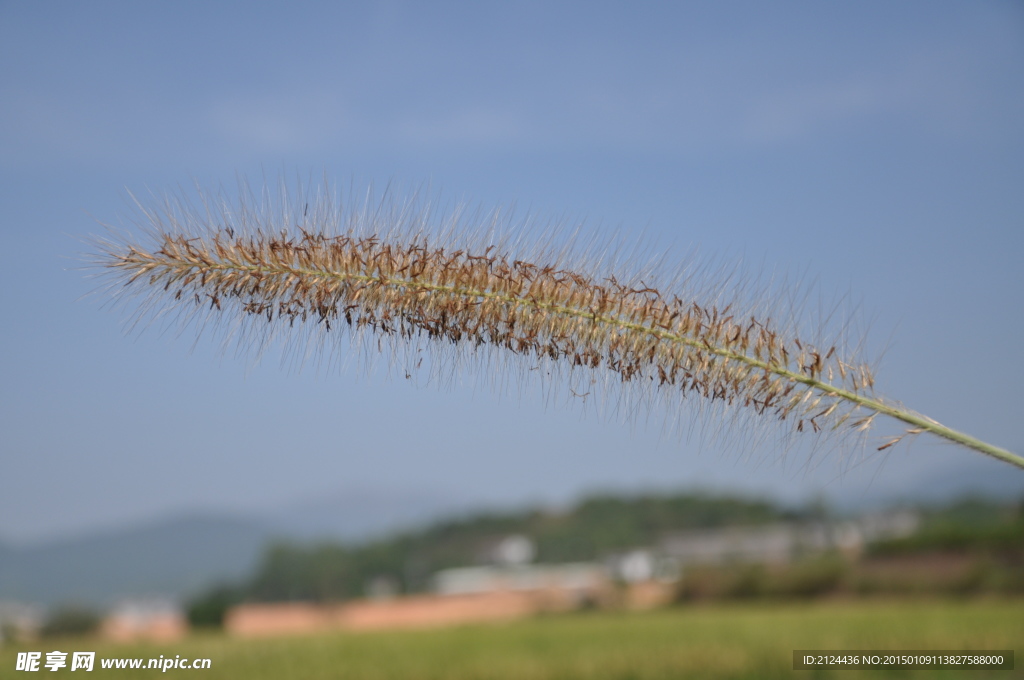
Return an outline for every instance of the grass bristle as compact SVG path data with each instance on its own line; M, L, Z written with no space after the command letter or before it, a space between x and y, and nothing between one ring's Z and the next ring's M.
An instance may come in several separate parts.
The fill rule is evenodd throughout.
M832 434L843 431L855 436L868 430L879 412L915 425L910 435L929 429L919 416L882 402L873 393L874 377L869 366L841 346L817 346L748 306L724 298L724 285L708 298L698 299L680 286L660 286L639 273L615 274L548 248L513 246L485 220L484 237L465 237L451 219L440 229L429 229L430 212L410 204L373 205L345 214L326 190L304 200L284 195L278 200L247 198L236 204L206 199L201 210L185 202L165 203L160 210L142 209L142 218L152 239L148 245L107 240L98 264L114 275L122 291L148 294L142 313L163 313L170 307L183 311L187 320L211 320L235 331L242 342L261 348L283 331L319 341L334 335L370 334L388 341L379 347L443 347L459 356L480 353L497 359L490 370L500 372L509 361L526 373L540 362L560 367L572 395L584 397L611 379L617 391L643 400L655 396L696 400L771 421L788 433Z

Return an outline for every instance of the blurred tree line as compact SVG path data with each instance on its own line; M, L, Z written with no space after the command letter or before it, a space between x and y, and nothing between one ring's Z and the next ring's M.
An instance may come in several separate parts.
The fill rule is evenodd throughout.
M220 625L227 608L241 601L337 601L366 596L373 582L387 581L397 594L427 591L437 570L488 562L481 548L509 535L522 534L535 542L537 561L548 563L598 560L617 552L656 545L666 534L677 531L827 518L829 510L821 501L792 509L767 500L698 493L628 497L605 495L588 497L566 511L534 510L503 513L484 513L456 519L354 546L331 542L308 545L283 542L269 546L251 578L243 583L217 586L201 594L189 604L189 620L195 625ZM872 545L857 562L833 554L778 568L755 565L718 566L688 571L679 588L679 600L767 597L811 597L831 594L1024 592L1024 503L1012 505L980 499L965 499L942 507L920 508L922 528L911 536Z
M700 567L688 571L677 589L677 601L684 602L705 600L796 599L820 597L908 597L1024 596L1024 501L1014 505L977 498L964 498L944 506L918 509L922 517L921 528L911 536L883 541L867 546L866 552L854 560L832 553L777 567L757 564Z
M701 493L631 496L593 495L564 511L534 509L503 513L482 513L437 523L427 527L359 545L345 545L331 541L307 546L282 541L268 547L252 578L243 584L215 586L189 604L189 619L196 625L219 625L227 608L240 601L336 601L365 596L369 584L383 577L396 585L396 592L413 593L428 590L433 574L441 569L487 562L480 548L505 536L517 534L529 537L537 548L536 561L551 563L594 560L616 552L655 544L666 532L733 525L754 525L802 517L815 510L789 509L767 500Z

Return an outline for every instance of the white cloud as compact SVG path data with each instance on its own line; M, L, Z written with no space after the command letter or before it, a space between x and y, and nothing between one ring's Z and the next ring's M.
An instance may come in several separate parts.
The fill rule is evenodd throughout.
M397 122L396 131L399 137L411 143L427 145L434 144L506 144L511 142L528 140L531 136L527 128L512 111L502 111L484 106L471 106L468 108L458 109L439 115L424 115L406 118Z
M741 139L763 143L783 142L866 124L881 126L901 125L927 135L939 137L981 139L996 137L1003 139L1019 127L1011 123L1011 116L1024 113L1024 98L1018 93L1005 93L984 82L994 74L993 64L968 52L951 48L931 48L911 52L887 70L853 75L818 84L802 83L753 97L741 119L738 131Z
M773 142L782 141L810 134L829 124L847 122L878 112L887 105L885 98L876 85L861 81L800 90L772 93L753 103L747 116L740 122L740 137L759 142Z
M325 144L333 144L353 136L357 128L352 122L340 97L321 91L294 92L283 92L273 95L239 95L218 100L210 104L208 119L215 135L232 146L241 147L258 152L300 152L321 148Z

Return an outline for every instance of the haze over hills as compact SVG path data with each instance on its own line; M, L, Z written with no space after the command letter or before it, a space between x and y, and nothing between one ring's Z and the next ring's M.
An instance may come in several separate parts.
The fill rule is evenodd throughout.
M29 601L48 605L63 602L101 604L120 597L141 596L181 596L214 580L240 577L248 570L271 534L268 528L256 521L237 518L198 515L173 519L25 548L5 547L0 551L0 600Z
M28 546L0 543L0 600L26 601L49 605L64 602L107 604L124 597L161 597L180 598L219 581L237 580L251 570L266 544L277 537L305 541L321 539L355 541L422 524L469 507L469 502L448 495L355 490L289 505L270 511L245 515L222 513L187 514Z
M440 517L480 507L481 503L458 494L424 491L365 489L349 489L337 494L317 497L254 515L275 534L298 540L335 539L345 541L357 541L430 522Z

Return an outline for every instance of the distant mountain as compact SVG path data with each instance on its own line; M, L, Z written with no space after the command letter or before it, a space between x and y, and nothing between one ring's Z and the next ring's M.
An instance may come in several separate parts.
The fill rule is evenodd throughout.
M124 598L157 596L180 599L218 582L237 582L252 572L269 541L280 539L304 542L316 540L359 542L433 521L469 506L450 497L420 493L351 490L247 516L211 514L184 516L30 546L0 545L0 600L31 602L47 605L70 602L104 605Z
M905 475L899 474L899 461L895 461L888 467L879 468L873 483L867 488L844 492L840 489L829 498L834 506L849 511L858 512L882 507L901 506L913 504L940 505L965 497L970 496L1005 502L1024 501L1024 476L995 459L981 460L966 456L962 462L943 467L941 471L918 474L913 483L907 484Z
M208 585L211 581L238 579L250 569L271 534L269 528L252 520L207 516L195 516L154 523L31 547L5 547L0 550L0 600L16 600L50 604L69 601L88 603L101 603L125 597L158 595L175 597Z
M348 542L360 542L398 531L425 525L440 518L469 511L480 506L458 495L423 491L408 491L373 489L349 489L330 495L326 495L290 504L262 515L260 519L278 535L299 540L333 539Z

